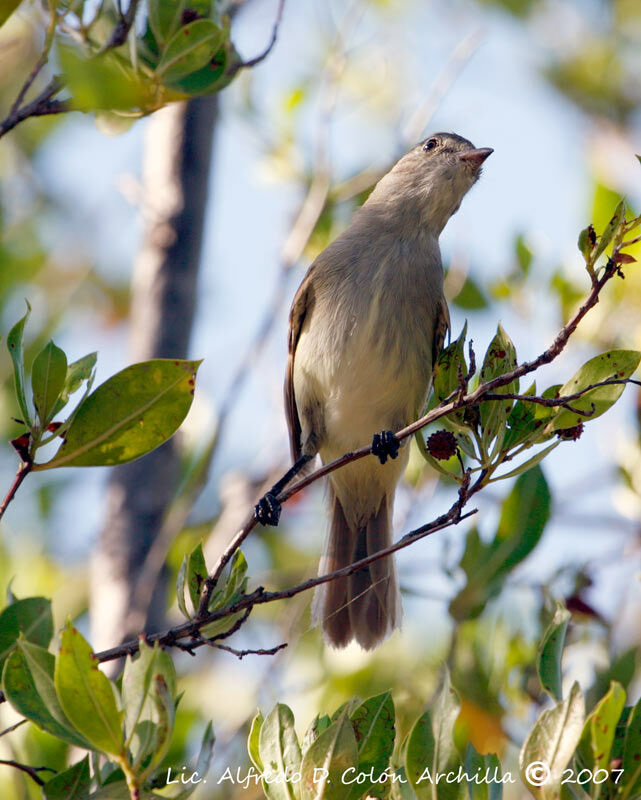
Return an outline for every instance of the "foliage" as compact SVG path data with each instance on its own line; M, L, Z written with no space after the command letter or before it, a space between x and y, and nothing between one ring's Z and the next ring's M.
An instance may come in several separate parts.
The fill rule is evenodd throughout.
M520 776L503 767L498 754L479 754L469 740L461 747L457 729L462 706L445 670L439 690L426 711L404 733L397 729L394 705L390 691L363 701L355 697L330 714L316 716L299 744L293 712L280 703L265 717L259 712L253 720L248 740L248 751L256 771L252 778L261 779L265 795L271 800L277 798L351 800L367 797L431 800L501 800L505 786L523 783L535 798L550 800L561 797L604 798L637 798L641 790L641 742L637 728L641 702L625 707L626 693L615 681L586 716L584 696L575 682L564 700L556 685L555 705L540 712L519 752ZM545 688L550 674L561 675L564 632L559 633L559 616L567 620L567 611L560 606L543 637L538 667L540 683ZM559 646L548 646L553 638Z
M153 787L168 752L174 727L178 697L175 670L170 657L156 646L150 648L141 637L137 658L127 658L119 687L102 673L88 643L69 621L62 633L58 652L55 656L49 651L53 630L50 605L40 597L11 601L0 614L0 629L4 630L2 684L4 695L18 713L44 731L64 742L89 753L45 783L42 788L44 800L73 800L114 797L154 797ZM196 769L202 775L207 773L214 741L211 723L204 732ZM186 798L194 791L193 785L175 797ZM96 756L104 756L106 763L100 766ZM158 785L167 785L166 779Z

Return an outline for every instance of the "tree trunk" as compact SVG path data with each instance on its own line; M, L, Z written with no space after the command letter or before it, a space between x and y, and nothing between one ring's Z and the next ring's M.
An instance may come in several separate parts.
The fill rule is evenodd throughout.
M131 358L133 362L157 358L187 358L195 307L198 270L200 259L217 104L215 95L169 106L153 114L148 127L143 170L143 192L142 209L146 219L143 240L134 268L131 308ZM97 649L112 646L142 629L153 630L162 626L165 610L165 581L161 573L155 585L151 602L146 608L135 600L137 575L158 532L178 481L178 455L174 441L170 441L141 459L113 470L108 483L106 520L92 564L91 577L92 644Z

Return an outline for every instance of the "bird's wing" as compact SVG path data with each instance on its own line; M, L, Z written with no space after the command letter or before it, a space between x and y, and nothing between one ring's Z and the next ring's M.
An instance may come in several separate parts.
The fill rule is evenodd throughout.
M450 321L449 310L445 298L441 296L436 310L433 337L432 346L432 369L434 369L441 351L445 342L445 338L450 328Z
M305 319L311 313L314 302L314 295L311 280L313 264L295 295L290 313L288 339L288 356L284 388L286 417L289 435L291 452L294 463L300 458L302 445L301 438L301 427L294 390L294 361L296 348Z

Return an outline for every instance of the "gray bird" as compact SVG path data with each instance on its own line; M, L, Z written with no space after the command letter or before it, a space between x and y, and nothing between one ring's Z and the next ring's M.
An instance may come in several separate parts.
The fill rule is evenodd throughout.
M285 404L294 467L256 506L256 519L266 524L277 524L280 509L274 497L318 453L324 464L373 440L374 453L329 474L330 530L320 568L320 574L345 567L390 545L394 492L408 461L408 448L402 448L392 432L406 426L420 415L430 390L433 366L449 327L449 313L443 293L443 273L438 237L478 177L491 148L476 148L467 140L453 133L437 133L414 147L380 180L347 229L314 260L296 294L290 313ZM392 556L387 556L349 576L319 586L312 607L313 620L320 623L327 642L334 647L345 647L353 638L364 649L373 649L399 625L401 614L400 595Z

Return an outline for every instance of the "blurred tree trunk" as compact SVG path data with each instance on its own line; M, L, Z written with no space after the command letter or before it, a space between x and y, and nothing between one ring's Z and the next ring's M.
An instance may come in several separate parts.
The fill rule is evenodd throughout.
M155 358L187 358L194 313L217 105L216 96L169 106L154 114L149 123L144 154L142 211L145 221L143 239L134 269L131 306L131 360L135 362ZM162 624L165 610L165 580L161 572L148 608L136 608L135 589L137 575L161 526L167 507L175 492L179 476L179 461L175 440L171 441L141 459L113 470L108 485L106 520L92 564L91 594L92 642L96 649L111 646L139 631L143 624L147 630L156 629Z

